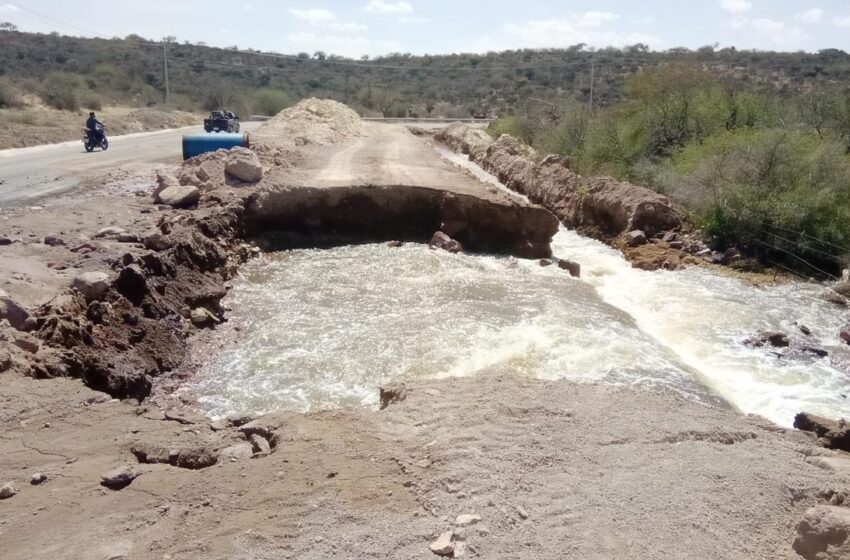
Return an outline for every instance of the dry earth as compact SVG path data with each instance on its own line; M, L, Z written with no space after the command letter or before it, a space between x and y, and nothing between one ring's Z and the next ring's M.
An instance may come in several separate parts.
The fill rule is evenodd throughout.
M445 532L455 557L552 559L571 558L793 559L796 529L810 507L834 505L829 515L844 516L850 480L850 456L821 448L812 435L779 429L764 420L686 400L673 394L489 376L426 382L385 394L389 407L382 411L355 409L214 423L196 415L166 389L155 401L116 401L74 379L33 379L7 371L0 375L0 487L9 481L18 493L0 501L0 556L4 559L248 560L290 558L434 558L429 546ZM1 288L31 309L48 300L80 271L122 270L125 253L138 262L181 267L168 285L145 268L148 282L163 289L159 297L151 290L140 307L161 311L192 282L204 289L224 283L225 271L202 272L188 264L204 246L210 255L238 249L220 230L196 233L214 225L218 209L250 198L263 187L222 183L202 193L199 209L180 210L157 206L121 186L138 184L139 178L116 174L106 187L56 198L36 208L0 212L0 234L15 241L0 248ZM316 177L326 162L342 158L356 175L364 156L373 157L371 176L428 177L425 164L398 173L381 165L410 158L393 152L394 140L375 150L359 142L371 133L365 127L342 139L319 130L311 137L343 143L336 148L323 140L275 151L259 150L271 176ZM139 328L125 324L134 307L119 294L109 291L113 311L98 303L76 319L84 324L98 310L91 350L109 349L115 370L138 358L132 340ZM848 558L847 527L815 522L815 548L799 548L812 560ZM175 320L174 346L159 347L172 358L196 329L178 314L165 320L138 318L150 337ZM101 475L123 466L139 476L119 491L101 486ZM174 239L174 248L146 248L141 241L153 231ZM120 226L128 237L93 238L105 226ZM196 341L214 344L216 331L207 329ZM390 126L386 138L412 141ZM64 246L43 243L49 235L63 238ZM36 472L47 477L39 484L29 483ZM183 170L197 178L201 164ZM153 188L154 169L142 178Z

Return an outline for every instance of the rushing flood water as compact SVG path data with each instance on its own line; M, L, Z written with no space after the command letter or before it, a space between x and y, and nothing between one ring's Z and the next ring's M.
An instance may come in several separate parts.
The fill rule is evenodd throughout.
M843 322L839 311L818 297L824 288L808 283L760 289L697 267L671 273L634 270L616 250L562 228L553 241L554 255L581 263L582 279L574 279L556 267L542 268L537 262L487 256L453 255L413 243L394 249L381 244L352 245L326 250L297 250L271 254L247 264L226 303L233 308L232 321L242 327L241 343L215 354L187 389L200 396L201 407L215 418L232 414L376 404L378 386L390 379L503 374L638 386L667 386L698 400L711 401L718 395L744 412L761 414L780 424L790 425L796 412L806 410L834 417L850 416L850 376L832 366L834 360L850 361L850 351L836 339ZM798 321L814 331L804 342L830 351L830 357L781 358L771 349L752 349L742 340L764 330L781 330L803 339L794 323Z

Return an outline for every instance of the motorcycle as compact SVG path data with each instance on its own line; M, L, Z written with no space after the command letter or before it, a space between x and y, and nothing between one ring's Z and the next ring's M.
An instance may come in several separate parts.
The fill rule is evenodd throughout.
M105 127L101 125L97 125L96 130L94 131L86 129L84 138L83 139L84 146L87 152L93 152L96 147L100 147L102 150L107 151L109 143L105 131Z

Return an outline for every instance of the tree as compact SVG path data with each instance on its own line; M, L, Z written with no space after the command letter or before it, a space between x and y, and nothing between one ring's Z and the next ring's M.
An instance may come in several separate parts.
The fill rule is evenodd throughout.
M18 31L18 27L14 24L10 22L0 22L0 31L6 31L11 32Z

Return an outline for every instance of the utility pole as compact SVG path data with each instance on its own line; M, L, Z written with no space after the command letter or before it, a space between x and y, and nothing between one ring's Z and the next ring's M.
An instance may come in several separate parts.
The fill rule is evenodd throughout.
M168 68L168 52L167 47L170 37L163 38L164 58L164 73L165 95L165 105L169 105L170 91L169 79Z
M595 56L592 59L590 82L589 107L591 112L593 111L594 101L594 93L595 71Z

